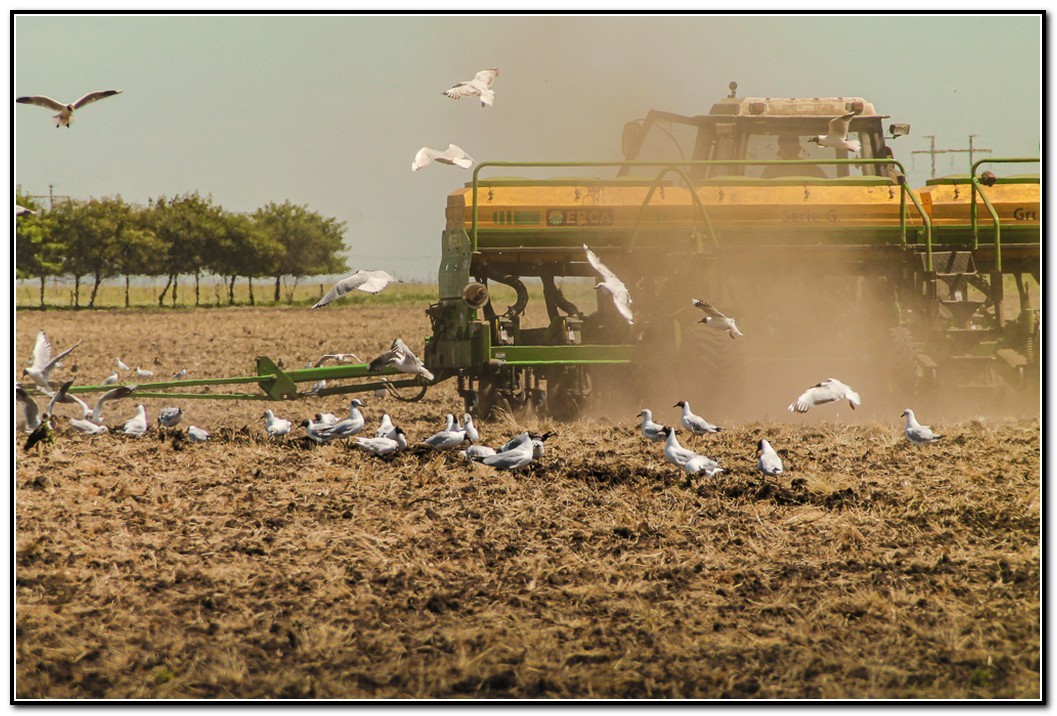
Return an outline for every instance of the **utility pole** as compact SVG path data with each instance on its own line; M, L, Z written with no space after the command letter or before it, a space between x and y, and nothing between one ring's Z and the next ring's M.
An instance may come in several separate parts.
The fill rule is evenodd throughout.
M29 198L40 199L48 198L49 202L49 211L54 210L54 202L56 198L69 201L71 197L67 195L58 195L54 194L54 185L49 183L49 193L46 195L28 195Z
M989 153L993 150L989 148L976 148L973 144L973 139L979 135L973 134L969 134L969 145L968 149L935 149L935 135L922 135L926 138L930 139L930 150L913 150L910 154L930 154L931 158L931 177L935 179L936 173L936 155L950 153L969 153L970 166L972 166L974 153Z

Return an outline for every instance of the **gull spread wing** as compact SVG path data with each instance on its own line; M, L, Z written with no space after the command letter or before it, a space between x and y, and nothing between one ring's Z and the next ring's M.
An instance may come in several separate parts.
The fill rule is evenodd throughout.
M39 331L37 335L32 354L32 362L30 366L33 370L40 371L47 367L51 359L51 355L52 347L44 331Z
M444 158L448 159L452 163L463 168L469 168L474 164L474 160L461 148L453 144L449 144L448 148L443 154Z
M30 104L57 111L61 111L65 109L65 105L47 96L26 96L15 99L17 103Z
M364 274L367 277L358 288L362 291L373 294L379 292L390 283L399 281L387 272L383 270L362 270L358 273Z
M590 265L602 276L604 281L615 280L619 282L619 278L607 267L601 261L597 255L585 244L583 247Z
M494 82L498 76L498 68L491 68L477 72L473 81L486 88L490 87Z
M77 109L103 98L109 97L120 93L122 91L116 90L102 90L87 93L73 103L72 108Z
M441 153L438 151L428 147L422 147L416 154L412 163L412 170L417 171L423 168L432 162Z
M850 121L857 113L853 112L829 120L828 129L828 134L832 137L838 137L846 140L849 129Z
M693 299L693 305L709 316L721 320L728 319L725 315L709 303L697 299Z
M82 341L78 339L78 342L55 357L47 364L44 370L45 376L53 369L61 364L62 359L79 346Z
M314 309L324 306L355 289L360 287L368 278L365 274L365 272L361 270L337 282L323 298L311 307Z
M450 98L457 100L469 96L475 96L479 94L479 90L474 87L470 82L459 82L443 93Z
M126 397L132 393L138 386L121 386L105 393L97 400L92 413L92 421L98 424L102 422L102 411L105 403L110 400L114 400Z
M39 407L23 388L16 386L16 400L22 407L24 419L27 427L27 432L37 427L40 422L39 411Z

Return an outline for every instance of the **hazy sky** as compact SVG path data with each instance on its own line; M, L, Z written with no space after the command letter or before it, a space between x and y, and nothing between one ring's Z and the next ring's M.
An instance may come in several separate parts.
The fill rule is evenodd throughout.
M409 165L418 148L456 143L478 160L618 160L622 125L654 108L686 114L706 113L736 79L740 96L864 96L894 122L910 122L912 134L891 143L917 187L928 177L929 158L909 152L929 148L924 135L936 135L937 148L965 148L970 133L996 156L1038 156L1041 138L1041 17L1035 16L451 16L70 16L24 15L15 18L13 95L42 94L70 102L90 90L116 87L124 93L80 110L72 129L56 129L47 109L12 104L17 184L33 194L55 193L81 198L119 194L130 203L196 190L235 212L287 199L347 222L346 242L352 268L387 268L406 278L435 279L446 196L470 178L470 172L435 164L413 174ZM495 107L482 109L475 100L451 101L440 92L486 67L499 67ZM938 157L939 174L968 171L966 154Z

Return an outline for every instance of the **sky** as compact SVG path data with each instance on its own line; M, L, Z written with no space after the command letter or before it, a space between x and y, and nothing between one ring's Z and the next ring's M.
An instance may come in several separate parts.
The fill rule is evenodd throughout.
M622 126L654 109L701 115L737 80L739 96L863 96L892 121L911 123L911 135L890 142L915 187L923 185L930 168L926 135L935 135L937 148L966 149L969 135L995 156L1039 156L1041 139L1041 16L951 15L683 15L303 15L18 15L14 21L13 97L38 93L69 102L91 90L117 88L123 93L78 110L72 129L56 129L49 110L12 103L14 182L28 193L88 198L117 195L132 203L196 190L230 211L247 211L286 199L347 223L345 238L351 268L384 268L407 280L436 280L447 195L470 179L471 172L436 163L412 174L410 163L419 147L457 144L479 161L619 160ZM487 67L499 67L495 106L483 109L474 99L449 100L442 91ZM938 174L968 172L966 154L937 157Z

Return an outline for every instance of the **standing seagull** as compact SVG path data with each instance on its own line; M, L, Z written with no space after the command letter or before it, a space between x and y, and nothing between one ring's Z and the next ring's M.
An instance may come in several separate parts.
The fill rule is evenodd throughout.
M125 434L134 437L141 437L148 431L148 424L146 412L144 406L141 404L137 406L137 415L125 422L122 431Z
M325 296L312 307L314 309L324 306L355 289L373 294L378 293L391 282L402 282L383 270L359 270L336 283Z
M265 430L269 436L283 436L289 433L291 428L291 423L289 420L276 417L272 410L266 409L262 415L265 420Z
M387 366L392 366L401 372L423 376L428 381L432 381L434 376L399 337L392 342L390 350L371 361L369 368L369 372L377 372Z
M680 401L672 407L682 407L682 413L680 421L683 426L694 435L699 435L718 432L724 429L712 424L700 416L693 413L687 401Z
M694 298L693 305L698 308L707 315L698 322L722 330L727 330L732 339L743 335L738 329L735 323L735 319L726 316L712 305L708 303Z
M23 375L27 375L41 388L46 392L50 393L52 389L49 380L50 372L61 364L62 359L78 346L81 342L80 340L72 347L52 358L52 347L44 331L40 330L37 335L33 351L32 363L23 370Z
M443 93L450 98L457 100L463 97L476 96L480 97L482 107L494 105L495 92L490 88L497 78L499 73L497 67L476 72L474 79L457 83Z
M210 434L205 430L193 425L189 425L187 431L188 438L193 442L205 442L210 438Z
M644 409L638 414L642 419L642 424L641 429L644 436L649 440L653 442L664 442L666 438L665 426L654 421L652 417L652 411L648 409Z
M26 96L15 99L17 103L30 104L59 112L54 117L57 121L56 127L65 126L69 128L74 110L101 99L121 93L120 89L89 92L71 104L64 104L46 96Z
M905 435L910 442L917 445L930 443L942 438L942 434L937 434L933 432L930 426L919 424L912 409L906 408L902 414L906 419Z
M632 300L625 285L609 268L604 265L596 254L585 243L583 247L590 265L602 276L602 281L595 285L595 289L604 289L610 293L615 307L629 325L633 325L633 317L631 309Z
M665 428L666 434L666 442L664 450L664 456L668 462L679 467L683 467L688 461L697 456L697 453L683 447L678 441L675 428Z
M416 154L412 163L412 171L418 171L434 161L445 164L458 166L467 170L474 165L475 160L459 147L453 144L449 144L448 148L442 151L423 146Z
M859 113L852 112L829 120L827 134L809 138L807 142L829 147L842 148L852 152L860 152L861 144L859 140L847 138L851 119Z
M761 439L758 443L757 456L758 454L758 468L764 475L777 477L783 472L783 465L781 459L766 439Z
M861 405L861 396L849 386L838 380L829 378L807 390L798 397L796 401L787 407L790 412L804 413L814 406L844 399L848 400L853 411L857 405Z
M158 423L165 427L174 427L181 422L183 414L183 409L176 407L166 407L161 409Z

